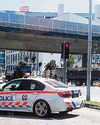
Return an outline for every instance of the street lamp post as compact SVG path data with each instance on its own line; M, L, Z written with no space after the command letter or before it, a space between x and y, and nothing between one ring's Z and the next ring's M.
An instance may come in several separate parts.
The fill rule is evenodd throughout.
M88 53L87 57L88 55L87 68L87 96L86 98L89 102L90 98L90 93L91 79L91 64L92 50L92 0L89 0L89 19L88 32L88 51L87 55Z

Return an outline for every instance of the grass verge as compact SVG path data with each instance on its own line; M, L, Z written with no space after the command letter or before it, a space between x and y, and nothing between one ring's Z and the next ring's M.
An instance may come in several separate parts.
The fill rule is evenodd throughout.
M92 101L84 101L85 104L93 105L98 106L100 106L100 102Z

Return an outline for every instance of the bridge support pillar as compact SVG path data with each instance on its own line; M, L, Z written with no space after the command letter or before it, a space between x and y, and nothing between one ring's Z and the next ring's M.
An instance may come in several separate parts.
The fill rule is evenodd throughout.
M87 68L87 54L83 54L82 57L82 66L83 68Z

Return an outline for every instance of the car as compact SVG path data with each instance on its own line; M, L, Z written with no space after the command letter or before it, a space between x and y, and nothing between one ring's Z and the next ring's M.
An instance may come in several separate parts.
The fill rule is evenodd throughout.
M81 90L72 89L68 88L65 84L59 81L53 80L55 79L45 78L34 78L30 77L28 78L23 78L15 79L5 84L2 88L0 92L0 111L8 111L31 112L37 116L40 117L45 117L52 113L58 112L59 113L63 113L71 111L75 109L83 107L83 102Z
M2 88L6 83L7 82L2 83L4 82L0 83L0 89L2 89Z
M5 77L4 75L0 75L0 89L6 84Z

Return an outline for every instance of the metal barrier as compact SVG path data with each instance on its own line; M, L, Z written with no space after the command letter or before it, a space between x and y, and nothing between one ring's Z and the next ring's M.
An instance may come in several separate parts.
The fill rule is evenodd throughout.
M39 17L34 17L23 15L11 14L13 13L9 14L9 13L0 12L0 26L9 27L19 28L26 29L38 30L45 31L55 32L62 33L68 33L72 34L83 35L87 36L88 34L88 24L84 24L71 22L65 21L61 21L50 19L43 18ZM100 26L94 25L92 26L93 36L95 36L100 37Z

